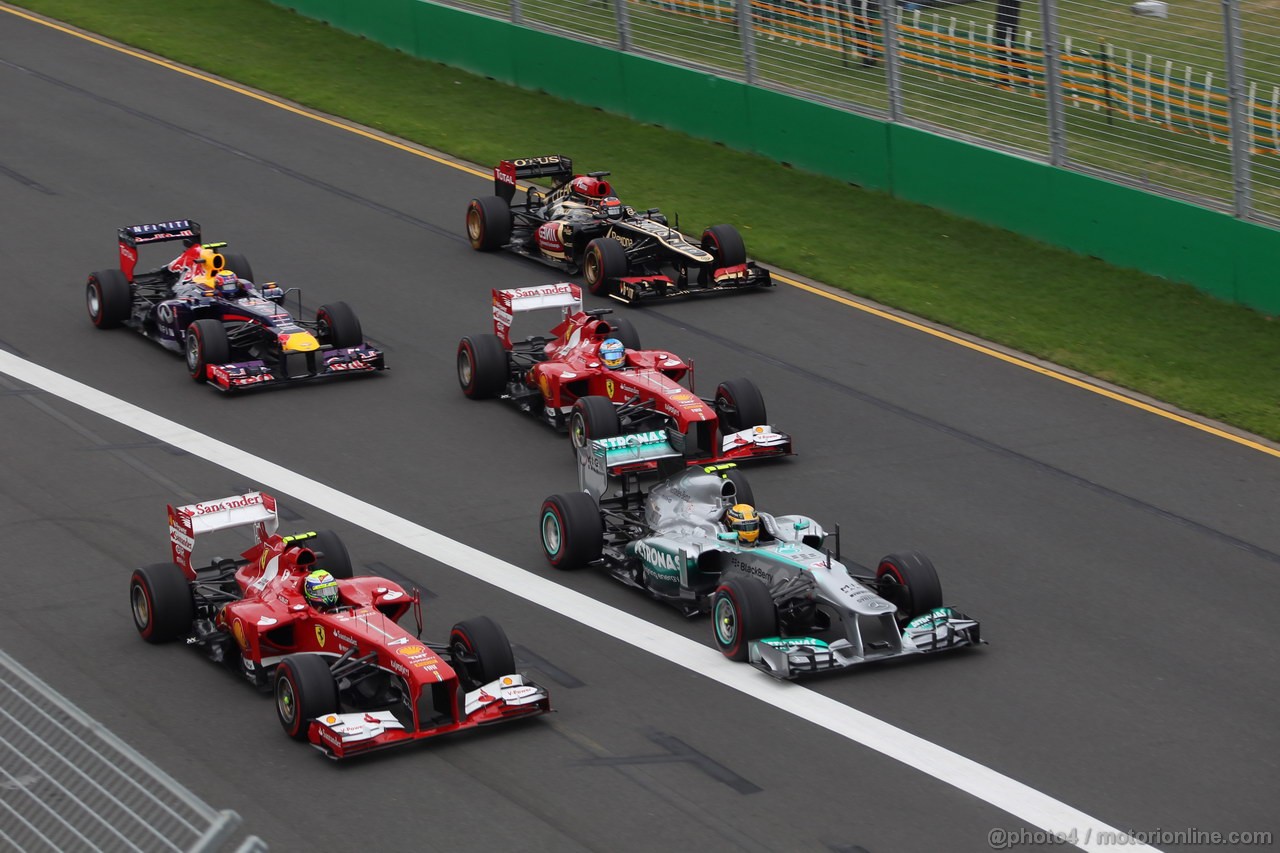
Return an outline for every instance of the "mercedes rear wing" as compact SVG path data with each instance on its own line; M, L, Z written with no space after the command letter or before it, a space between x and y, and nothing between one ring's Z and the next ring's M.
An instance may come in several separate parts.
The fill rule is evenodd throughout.
M515 314L549 308L561 308L563 319L583 309L583 300L581 288L573 283L562 282L553 284L507 289L492 289L493 316L494 332L508 350L511 346L510 331Z
M606 493L610 478L624 475L657 472L659 460L681 457L681 453L672 446L664 429L593 440L577 451L579 490L589 493L597 502Z
M514 196L518 180L543 177L552 177L556 184L561 184L573 177L571 158L563 155L546 155L548 156L503 160L494 170L495 194L509 203Z
M277 530L278 524L276 501L273 496L259 491L178 507L168 505L168 515L172 557L175 564L179 566L191 581L197 576L191 562L196 536L232 528L254 524L258 540L263 541Z

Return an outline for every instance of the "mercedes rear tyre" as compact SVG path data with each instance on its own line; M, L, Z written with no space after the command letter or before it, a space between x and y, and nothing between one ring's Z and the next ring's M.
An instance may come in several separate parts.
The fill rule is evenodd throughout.
M540 520L540 533L545 555L554 568L567 570L581 568L601 558L605 531L600 511L594 499L584 491L554 495L543 502Z

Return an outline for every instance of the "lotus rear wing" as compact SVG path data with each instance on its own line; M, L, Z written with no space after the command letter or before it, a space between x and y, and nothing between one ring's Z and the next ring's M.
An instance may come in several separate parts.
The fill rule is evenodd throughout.
M552 177L558 185L570 179L573 175L571 158L563 155L548 155L543 157L519 158L501 161L494 169L495 195L501 197L509 203L514 196L518 180L543 177Z
M507 349L511 349L510 332L515 314L549 308L561 308L563 319L582 310L583 300L581 287L568 282L509 289L492 289L494 333Z
M196 536L222 530L254 524L259 541L263 541L278 528L278 519L275 497L261 492L252 492L180 507L168 506L169 527L173 562L181 568L189 579L194 580L196 576L191 560Z
M589 441L585 447L578 449L577 455L579 479L579 489L588 493L598 501L608 488L609 478L619 476L657 471L659 460L682 457L682 453L674 448L669 441L665 430L655 430Z

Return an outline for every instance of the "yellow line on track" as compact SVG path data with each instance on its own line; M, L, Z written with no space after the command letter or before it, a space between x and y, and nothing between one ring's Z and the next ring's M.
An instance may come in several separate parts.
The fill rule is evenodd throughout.
M1116 391L1070 375L832 292L775 273L774 278L790 286L885 320L901 325L1025 369L1274 457L1280 458L1280 450L1249 438L1176 413ZM200 72L178 64L6 6L0 6L0 10L43 26L253 99L260 102L460 171L482 178L491 178L491 172L474 168L391 138Z

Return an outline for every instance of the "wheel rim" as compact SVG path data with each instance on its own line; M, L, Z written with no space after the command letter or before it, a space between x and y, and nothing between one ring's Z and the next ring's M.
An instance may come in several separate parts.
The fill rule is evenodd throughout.
M457 364L457 370L460 383L464 388L470 388L473 382L474 372L474 368L468 351L465 347L459 352Z
M317 333L320 340L333 343L332 325L329 316L324 312L317 313Z
M589 286L594 287L599 283L600 277L600 260L598 251L593 247L587 254L584 260L583 269L584 277Z
M193 375L197 375L200 366L199 343L199 338L198 333L194 330L189 330L187 335L186 346L186 359L189 370Z
M97 287L91 284L87 289L86 297L88 310L91 318L95 320L99 318L101 310L101 298L99 293Z
M291 682L287 677L282 677L277 685L276 694L278 712L286 725L292 727L297 715L297 706L296 695Z
M571 440L575 448L584 448L587 444L589 438L585 422L585 418L579 413L574 413L571 418L570 427L570 432Z
M467 218L467 229L469 238L472 243L477 245L482 241L483 235L483 224L477 208L473 206L468 209Z
M719 643L724 646L731 646L735 643L738 631L736 610L728 596L719 598L715 606L714 614L716 638Z
M563 535L560 522L554 510L549 509L544 512L542 526L542 537L544 548L548 555L555 557L559 554L563 544Z
M151 608L145 591L140 584L135 584L132 590L131 601L134 620L139 630L146 630L150 623L150 612Z

